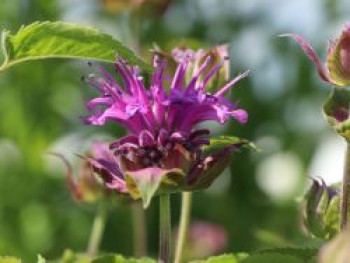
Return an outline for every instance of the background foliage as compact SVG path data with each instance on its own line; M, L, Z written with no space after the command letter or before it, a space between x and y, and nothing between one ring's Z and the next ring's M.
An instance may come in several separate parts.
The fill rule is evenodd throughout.
M210 190L194 194L193 220L203 220L218 224L226 229L229 239L226 252L248 251L273 245L291 245L308 241L299 229L300 219L295 201L304 191L308 176L323 176L334 182L338 175L337 162L340 158L341 139L333 138L321 115L321 106L328 93L327 87L317 79L314 69L296 45L285 39L276 37L280 33L293 32L301 34L315 46L320 54L325 54L326 39L340 31L350 7L348 0L299 0L286 2L281 0L209 0L173 1L167 11L161 16L148 15L137 19L128 11L116 13L99 0L2 0L0 7L0 26L15 32L22 25L36 21L55 20L71 21L93 26L113 35L138 52L147 55L147 51L155 43L164 48L172 46L180 39L190 39L194 42L209 45L226 43L230 45L232 75L247 69L252 69L251 77L236 88L235 95L241 106L250 112L249 125L242 126L232 122L219 132L247 138L256 142L263 152L238 154L231 167ZM38 252L48 258L58 257L66 247L78 251L85 250L95 206L75 204L68 192L61 163L45 153L51 150L59 151L75 161L74 154L84 151L88 139L94 134L103 133L117 137L124 133L112 124L105 129L84 127L79 118L85 114L83 104L93 90L80 81L81 76L89 74L91 70L85 62L56 61L26 62L0 74L0 255L9 254L22 257L25 262L34 262ZM116 201L106 227L106 232L102 242L102 250L132 255L133 251L131 209L127 204ZM157 252L157 201L147 210L148 236L148 245L151 256ZM318 160L326 143L340 146L333 151L329 149L323 163ZM174 196L173 222L178 222L179 196ZM332 161L330 170L325 166L327 161Z

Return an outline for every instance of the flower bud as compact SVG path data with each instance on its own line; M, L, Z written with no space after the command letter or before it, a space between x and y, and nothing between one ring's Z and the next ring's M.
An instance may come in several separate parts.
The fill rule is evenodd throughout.
M328 239L336 235L338 231L339 227L339 193L340 191L338 186L326 186L325 182L321 179L312 179L313 183L310 189L305 198L305 201L303 215L303 220L304 226L307 232L313 236L320 238L324 238Z
M330 96L326 102L323 108L325 118L328 123L339 135L343 137L348 141L350 140L350 120L349 115L350 95L350 91L347 89L341 89L337 88L332 90L332 92Z
M305 53L314 64L316 67L319 75L321 79L325 81L340 87L350 85L350 23L345 25L345 26L341 34L336 40L330 41L328 49L326 62L324 66L316 54L311 45L300 36L295 34L286 34L281 36L289 36L299 43Z

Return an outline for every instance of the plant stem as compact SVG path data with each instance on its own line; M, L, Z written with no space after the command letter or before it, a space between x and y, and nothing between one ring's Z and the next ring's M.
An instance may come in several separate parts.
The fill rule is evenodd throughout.
M102 202L101 202L98 207L94 220L91 232L88 246L87 250L87 254L91 257L93 257L97 255L104 230L107 216L106 205Z
M182 262L183 250L185 246L188 234L188 229L190 220L190 216L192 199L192 193L190 192L184 192L183 191L182 196L181 212L180 219L177 242L174 263L178 263Z
M350 144L348 141L347 143L347 147L345 157L345 161L342 186L342 190L340 204L340 228L341 230L345 228L347 224L348 218L347 219L348 211L349 195L350 177Z
M134 243L134 255L135 257L139 257L146 256L147 252L147 239L146 224L145 211L142 207L142 204L139 202L135 202L132 206L132 215L133 221L134 237L133 235Z
M164 263L170 263L171 261L171 227L170 206L170 194L164 194L160 196L160 230L159 251L159 262Z

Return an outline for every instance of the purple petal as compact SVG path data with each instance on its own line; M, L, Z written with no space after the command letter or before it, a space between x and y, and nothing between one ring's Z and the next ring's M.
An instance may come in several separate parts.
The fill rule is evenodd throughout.
M217 93L213 96L218 97L222 96L237 83L241 80L249 75L250 71L251 70L248 70L243 73L239 75L232 80L228 83L222 88L217 92L215 92Z
M155 140L153 135L148 131L146 130L144 130L140 133L139 138L139 145L142 147L147 146L151 146L155 144Z
M248 114L245 110L241 109L237 109L235 110L230 113L232 117L233 117L239 122L245 124L247 122L248 118Z

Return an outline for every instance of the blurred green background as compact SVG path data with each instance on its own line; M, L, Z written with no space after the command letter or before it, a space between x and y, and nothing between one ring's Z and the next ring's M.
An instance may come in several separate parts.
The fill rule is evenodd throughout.
M182 39L192 39L210 46L225 43L230 44L231 76L250 68L251 76L236 87L233 95L250 114L248 124L244 126L231 122L218 132L237 135L255 141L262 152L237 154L232 165L209 190L194 194L193 220L203 220L222 226L228 234L228 243L224 252L248 251L259 248L308 242L300 229L300 218L296 203L305 191L310 176L322 176L328 183L340 179L343 144L328 128L322 118L321 107L328 94L328 87L318 79L312 66L296 44L289 39L276 37L284 32L297 32L311 42L319 54L325 56L328 39L338 34L350 13L350 2L346 0L296 0L292 1L274 0L172 0L166 11L154 12L154 8L136 10L118 10L125 5L123 0L0 0L0 26L15 32L21 25L40 20L64 20L97 27L119 39L126 45L145 52L155 43L162 47L167 47ZM95 210L94 205L82 205L73 201L67 188L62 164L45 153L54 150L63 154L72 161L76 160L75 154L85 151L86 141L100 133L115 137L121 136L124 132L111 124L107 128L85 127L78 118L86 114L83 104L92 95L92 89L80 81L81 76L89 74L91 70L84 61L52 61L29 62L13 67L0 75L0 254L21 256L25 262L34 262L37 252L48 258L57 258L67 247L76 251L85 251ZM130 208L127 204L115 203L108 220L101 250L133 255L133 231ZM149 255L157 254L158 233L157 224L158 200L154 200L150 208L146 211ZM173 223L177 224L179 214L180 196L173 195Z

